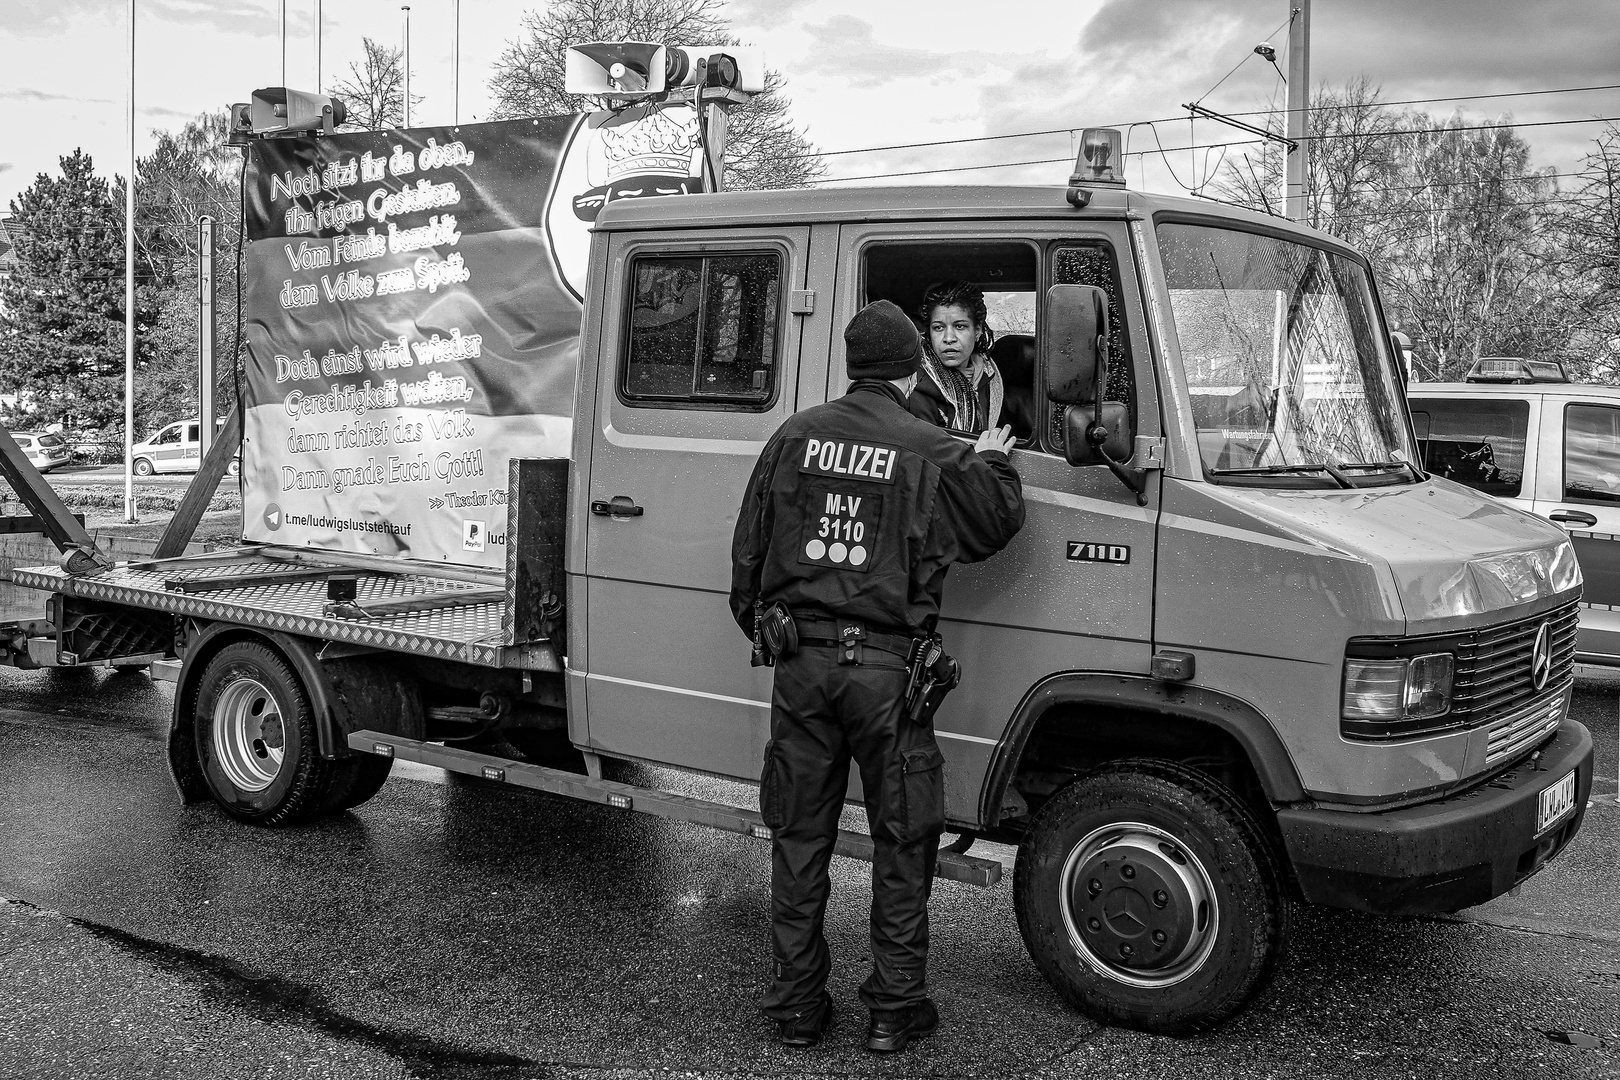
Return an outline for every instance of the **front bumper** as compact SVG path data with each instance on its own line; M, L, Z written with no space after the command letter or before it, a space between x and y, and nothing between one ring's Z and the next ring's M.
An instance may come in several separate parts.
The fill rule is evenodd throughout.
M1593 745L1589 732L1578 722L1565 720L1542 748L1534 769L1527 760L1480 786L1434 802L1381 813L1359 813L1311 808L1286 808L1277 815L1285 846L1305 900L1323 905L1392 915L1411 915L1452 911L1484 902L1511 889L1559 853L1580 828L1593 780ZM1534 837L1539 793L1572 769L1577 770L1574 813L1538 838Z

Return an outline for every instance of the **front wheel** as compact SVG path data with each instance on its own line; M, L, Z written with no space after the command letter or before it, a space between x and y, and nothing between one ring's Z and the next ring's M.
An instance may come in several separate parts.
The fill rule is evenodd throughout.
M135 474L143 477L152 475L155 470L154 464L150 460L143 458L137 458L133 465L133 470Z
M1015 873L1015 905L1025 945L1046 979L1076 1007L1102 1022L1169 1036L1209 1031L1245 1005L1272 976L1286 941L1289 912L1276 862L1252 814L1229 790L1199 772L1163 760L1134 760L1115 763L1071 783L1046 802L1021 845Z

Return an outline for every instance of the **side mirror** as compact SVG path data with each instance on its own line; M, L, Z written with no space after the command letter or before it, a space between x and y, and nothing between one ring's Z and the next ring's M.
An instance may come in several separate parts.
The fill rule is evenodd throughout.
M1046 395L1051 402L1064 405L1090 405L1099 399L1107 378L1108 305L1106 293L1095 286L1060 284L1048 288L1046 310L1045 365Z
M1071 466L1123 463L1133 457L1134 437L1127 405L1119 402L1103 402L1099 411L1089 407L1069 407L1064 409L1062 424L1065 458Z

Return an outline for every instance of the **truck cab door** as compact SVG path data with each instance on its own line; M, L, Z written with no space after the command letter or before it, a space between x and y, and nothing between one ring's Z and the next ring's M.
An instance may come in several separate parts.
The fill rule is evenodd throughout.
M765 441L797 407L801 316L789 313L791 291L805 289L809 228L726 229L722 238L623 233L609 236L593 414L589 466L580 476L589 513L585 523L586 649L569 660L587 695L588 744L602 752L754 778L769 727L770 670L750 668L750 645L729 611L732 533L746 483Z
M1070 223L943 222L843 225L835 326L843 326L865 303L887 298L915 312L927 284L958 275L980 286L991 306L992 352L1004 385L1002 416L1023 437L1010 459L1022 478L1026 524L1006 549L982 563L951 567L945 585L940 627L947 651L961 662L964 679L935 716L936 739L946 759L946 816L954 822L978 822L985 776L1020 704L1029 691L1054 673L1078 670L1147 674L1151 651L1155 533L1158 511L1157 480L1150 479L1145 506L1104 466L1070 467L1054 437L1055 406L1046 399L1039 347L1046 332L1046 291L1052 284L1093 284L1108 293L1111 314L1109 399L1128 402L1139 436L1156 440L1161 430L1143 307L1125 222ZM842 392L843 364L836 348L829 367L829 397Z

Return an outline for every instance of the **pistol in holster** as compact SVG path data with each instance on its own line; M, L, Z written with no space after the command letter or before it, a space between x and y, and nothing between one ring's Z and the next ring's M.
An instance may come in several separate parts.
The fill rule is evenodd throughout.
M910 721L917 724L928 724L945 698L961 682L961 668L957 660L944 652L942 638L936 634L914 640L908 662L909 674L905 702L907 715Z
M752 666L774 666L776 659L794 655L798 650L798 634L796 625L787 606L779 601L767 607L759 603L755 603L755 624L751 662Z

